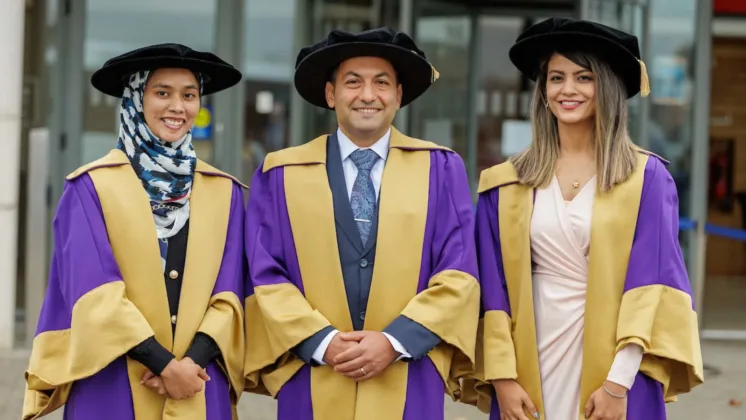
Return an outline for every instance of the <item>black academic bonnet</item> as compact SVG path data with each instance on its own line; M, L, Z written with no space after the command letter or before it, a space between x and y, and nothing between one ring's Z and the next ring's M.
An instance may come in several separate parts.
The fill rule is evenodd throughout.
M372 56L386 59L391 63L397 74L398 81L402 86L402 94L401 107L406 106L425 92L437 79L439 74L428 61L424 52L420 50L410 36L404 33L390 28L384 27L357 33L351 33L340 30L332 30L322 41L303 48L297 56L295 74L295 87L299 94L311 104L324 108L328 108L325 96L326 81L330 81L333 71L345 60L357 57Z
M110 59L98 70L92 75L91 82L94 87L105 94L120 98L131 75L139 71L151 71L161 68L182 68L190 70L203 76L202 95L208 95L232 87L240 81L242 76L241 72L212 53L196 51L183 45L170 43L149 46L131 51Z
M509 56L514 65L525 75L535 82L538 78L542 63L554 52L588 51L608 63L624 84L629 98L640 92L646 97L650 91L646 68L641 58L637 37L610 27L595 22L562 18L551 18L531 26L519 36L509 52Z

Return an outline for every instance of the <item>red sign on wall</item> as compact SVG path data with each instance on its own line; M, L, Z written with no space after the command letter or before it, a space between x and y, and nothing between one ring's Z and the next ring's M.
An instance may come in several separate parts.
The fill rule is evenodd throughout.
M714 0L713 5L715 14L746 14L746 0Z

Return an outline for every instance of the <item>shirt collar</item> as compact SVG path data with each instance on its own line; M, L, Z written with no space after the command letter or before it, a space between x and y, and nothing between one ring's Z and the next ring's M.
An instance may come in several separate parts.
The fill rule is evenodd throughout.
M342 161L346 160L352 153L361 148L356 145L339 129L337 129L337 135ZM388 154L391 132L390 128L385 135L368 148L370 148L385 162Z

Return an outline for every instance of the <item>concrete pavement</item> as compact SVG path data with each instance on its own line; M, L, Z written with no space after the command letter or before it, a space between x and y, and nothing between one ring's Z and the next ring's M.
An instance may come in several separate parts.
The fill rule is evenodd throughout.
M705 365L715 368L721 373L706 371L706 382L690 394L681 397L679 402L668 406L669 420L735 420L746 419L746 343L714 342L704 342L703 347ZM0 420L16 420L20 418L24 386L23 372L26 366L28 355L28 350L17 350L0 353ZM239 416L240 420L275 420L275 402L269 398L245 394L240 403ZM488 417L472 407L446 402L446 420L486 420ZM61 409L47 417L46 420L62 420ZM739 407L738 402L743 402Z

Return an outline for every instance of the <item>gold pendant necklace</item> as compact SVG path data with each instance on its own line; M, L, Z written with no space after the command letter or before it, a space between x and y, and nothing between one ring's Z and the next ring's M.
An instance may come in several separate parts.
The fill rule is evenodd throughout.
M581 184L577 181L574 181L572 184L572 186L576 189L578 189L580 185Z

